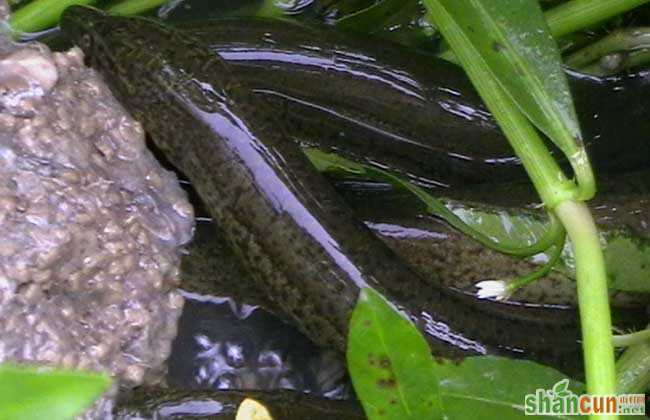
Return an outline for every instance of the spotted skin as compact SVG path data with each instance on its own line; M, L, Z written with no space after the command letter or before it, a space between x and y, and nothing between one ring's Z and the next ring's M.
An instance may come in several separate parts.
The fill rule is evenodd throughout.
M190 180L228 241L247 267L255 287L262 291L287 319L318 344L345 350L349 319L362 286L376 288L409 316L426 336L434 353L440 355L502 354L530 358L553 364L566 371L580 371L579 332L575 313L556 312L485 301L445 288L438 281L424 281L361 223L328 182L313 168L300 149L293 143L283 122L265 111L265 103L257 99L224 62L189 34L143 19L106 16L91 8L71 7L62 16L62 27L66 35L84 50L89 63L101 72L117 97L144 127L158 147Z
M403 46L339 31L326 27L306 27L275 20L241 18L180 24L232 65L240 78L262 99L270 101L274 110L291 126L291 132L299 141L334 149L353 158L363 158L414 176L421 182L427 180L435 185L444 185L464 190L468 185L522 180L529 183L527 175L502 132L463 71L455 65L430 55L406 50ZM648 166L650 162L650 146L646 134L650 129L650 74L647 70L608 78L595 78L568 71L567 76L591 162L599 176ZM562 153L555 153L556 157L562 162ZM565 161L564 168L571 173Z

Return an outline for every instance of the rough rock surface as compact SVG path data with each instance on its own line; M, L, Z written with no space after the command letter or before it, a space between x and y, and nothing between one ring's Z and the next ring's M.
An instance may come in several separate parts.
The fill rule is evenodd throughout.
M54 54L40 44L16 45L3 39L0 43L0 361L28 362L83 369L108 371L126 385L157 382L162 378L184 300L178 291L180 248L191 239L194 220L193 210L173 174L163 169L146 148L143 129L126 114L94 71L85 67L80 50Z

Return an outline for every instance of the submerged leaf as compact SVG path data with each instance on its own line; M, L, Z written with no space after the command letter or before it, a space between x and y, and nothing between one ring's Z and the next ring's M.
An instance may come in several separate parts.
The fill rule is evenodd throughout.
M609 281L609 287L614 289L632 292L650 292L650 241L644 238L636 238L624 232L615 232L614 234L606 235L607 243L604 254Z
M467 203L456 200L443 200L447 207L466 224L497 242L510 244L521 247L529 246L539 241L551 227L547 215L538 211L536 212L523 208L516 212L512 209L492 207L478 203Z
M108 387L111 381L107 375L72 371L53 370L46 368L31 367L2 364L0 368L0 420L10 420L14 419L29 420L37 420L48 419L55 420L72 418L90 406Z

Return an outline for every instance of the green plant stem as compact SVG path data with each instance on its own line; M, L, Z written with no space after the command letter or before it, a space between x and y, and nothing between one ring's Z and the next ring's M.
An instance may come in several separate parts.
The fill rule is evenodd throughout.
M613 345L616 347L626 347L646 342L650 342L650 329L646 329L632 333L620 335L613 335Z
M631 52L626 59L623 64L621 70L634 68L639 66L648 64L650 61L650 47L649 49L645 49Z
M541 267L537 270L508 283L508 293L511 295L520 288L530 284L546 276L556 265L561 258L563 249L566 241L566 234L563 233L554 246L550 259Z
M597 230L592 216L584 203L569 200L559 204L554 211L564 225L571 240L574 252L576 264L576 277L582 334L587 392L593 394L614 394L616 390L616 377L614 359L614 351L612 342L611 321L605 264ZM612 419L618 416L599 416L600 419Z
M622 62L614 69L604 67L600 62L584 67L580 70L585 73L596 76L605 76L617 73L627 69L630 69L641 66L646 65L650 62L650 48L630 52L625 56L623 58Z
M550 31L554 37L559 38L580 30L590 27L602 21L616 16L646 3L650 0L571 0L546 11L544 14ZM448 49L440 52L439 57L451 62L458 63L457 59L452 51Z
M560 202L574 198L577 189L574 183L568 180L551 155L537 131L506 92L501 87L496 79L485 77L487 64L475 56L473 50L466 46L471 44L461 29L455 23L452 17L446 9L433 0L423 0L428 12L428 16L435 15L437 20L431 23L438 26L448 43L453 49L457 58L476 87L487 107L491 111L514 150L516 155L520 158L540 197L548 208L552 209Z
M127 0L111 5L106 9L110 14L123 15L125 16L139 14L150 10L163 4L167 2L167 0Z
M9 23L14 32L34 32L46 29L58 23L61 13L68 7L72 5L89 5L95 3L97 0L35 0L19 8L10 16Z
M617 377L617 392L621 394L628 393L641 393L645 392L650 384L650 340L644 340L644 341L631 346L625 350L623 354L616 363Z
M571 0L547 11L545 14L547 22L552 34L556 37L560 37L581 29L587 28L603 21L621 14L646 3L650 0Z
M603 57L614 52L635 50L636 49L650 48L650 27L641 27L637 28L628 28L615 31L594 43L568 56L565 60L565 64L573 68L578 69L599 60Z

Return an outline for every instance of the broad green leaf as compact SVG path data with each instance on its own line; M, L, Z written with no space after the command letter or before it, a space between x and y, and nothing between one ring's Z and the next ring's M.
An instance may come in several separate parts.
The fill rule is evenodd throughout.
M492 68L488 59L489 54L505 56L502 43L496 49L494 44L474 40L485 24L482 19L481 8L476 6L476 0L457 2L446 0L422 0L428 11L427 16L432 20L451 47L482 98L495 117L515 152L522 162L543 202L551 209L566 200L579 198L584 199L591 197L595 190L592 173L587 160L582 154L571 155L573 164L580 161L581 165L574 165L575 172L582 185L578 187L567 179L530 121L522 112L503 86L496 72L505 71L507 77L518 78L516 62L501 69ZM491 33L480 33L481 37L490 38ZM468 17L459 16L458 13L469 13ZM572 138L569 143L577 146Z
M555 370L532 362L491 356L469 357L460 362L441 359L432 360L428 345L412 323L403 317L376 292L371 289L363 289L351 319L347 354L348 366L355 389L370 420L381 419L430 419L445 418L449 420L475 418L480 412L480 418L519 419L524 418L525 400L527 394L535 394L537 389L552 391L564 396L582 391L581 383L569 381L567 377ZM545 418L568 418L559 416Z
M471 0L467 1L439 0L440 5L446 9L454 18L473 48L477 50L492 75L528 118L543 132L571 159L582 149L582 138L567 79L562 69L562 62L559 50L547 27L542 10L537 1L523 0Z
M368 287L361 291L358 302L352 315L348 340L347 356L348 368L356 391L370 420L378 419L415 420L441 418L441 406L438 388L438 380L428 345L424 339L410 322L388 304L380 294Z
M438 376L440 380L440 391L448 420L462 420L476 417L476 413L481 413L480 418L505 420L525 418L525 399L527 394L535 394L537 389L559 391L566 397L570 392L580 394L583 388L582 384L572 381L556 370L533 362L492 356L467 357L460 363L445 362L437 365ZM567 416L538 416L533 418L559 419L570 418Z
M53 420L69 419L85 410L107 389L111 382L107 375L72 371L53 370L48 368L22 366L3 364L0 367L0 420L40 420L44 419Z

